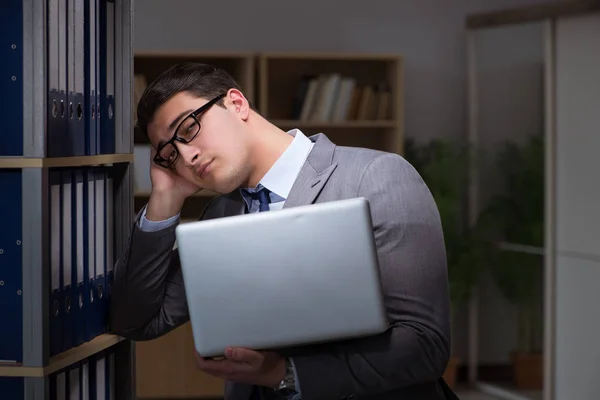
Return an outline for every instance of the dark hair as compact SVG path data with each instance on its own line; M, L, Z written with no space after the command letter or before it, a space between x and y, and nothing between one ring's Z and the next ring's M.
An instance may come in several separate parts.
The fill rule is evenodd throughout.
M137 111L137 127L143 134L147 136L147 127L159 107L175 95L184 91L209 100L233 88L241 91L240 87L229 73L212 65L200 63L185 62L174 65L159 75L155 80L150 83L139 100ZM224 107L223 101L219 100L216 105Z

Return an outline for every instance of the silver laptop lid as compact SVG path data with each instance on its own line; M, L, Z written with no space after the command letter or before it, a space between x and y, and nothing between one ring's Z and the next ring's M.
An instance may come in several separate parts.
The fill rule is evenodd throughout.
M195 345L199 354L206 357L222 355L227 346L239 346L256 349L278 348L368 335L384 331L388 326L383 300L375 245L372 230L369 204L365 198L353 198L274 211L249 214L182 224L177 227L176 234Z

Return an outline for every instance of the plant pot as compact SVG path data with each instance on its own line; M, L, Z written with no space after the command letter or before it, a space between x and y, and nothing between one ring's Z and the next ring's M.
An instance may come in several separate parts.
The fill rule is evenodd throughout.
M511 356L513 367L513 377L515 384L518 389L533 390L541 390L543 387L543 353L535 353L513 352Z
M457 370L460 363L460 358L456 356L451 356L449 360L445 371L443 375L444 380L451 389L455 389L457 374Z

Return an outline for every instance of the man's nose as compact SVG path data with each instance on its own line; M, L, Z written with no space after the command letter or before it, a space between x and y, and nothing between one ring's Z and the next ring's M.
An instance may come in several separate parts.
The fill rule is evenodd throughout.
M178 150L186 165L189 166L194 166L199 162L200 158L200 150L196 147L190 144L186 144L178 143Z

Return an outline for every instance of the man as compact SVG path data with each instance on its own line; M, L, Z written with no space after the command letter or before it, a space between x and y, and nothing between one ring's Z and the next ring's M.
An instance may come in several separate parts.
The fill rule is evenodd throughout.
M151 174L153 188L148 203L136 218L126 250L116 264L111 307L111 323L113 331L132 340L149 340L165 334L189 320L177 250L173 250L176 226L185 199L201 189L208 189L222 194L209 203L200 218L208 219L361 196L368 199L370 203L390 329L383 334L371 337L270 352L260 352L237 348L228 349L223 360L204 359L196 354L198 369L226 380L226 399L235 400L288 398L293 399L444 399L445 386L441 378L449 356L450 340L448 286L444 243L438 212L430 192L415 170L399 155L365 149L336 146L323 133L307 138L300 130L282 131L257 113L232 78L225 72L206 65L186 63L172 67L149 85L138 104L138 127L148 135L153 147ZM278 329L279 321L273 321L272 329Z

